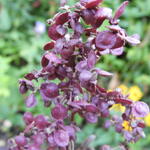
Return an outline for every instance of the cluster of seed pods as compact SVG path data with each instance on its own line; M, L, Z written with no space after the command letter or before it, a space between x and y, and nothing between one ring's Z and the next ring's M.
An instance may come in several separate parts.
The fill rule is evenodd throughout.
M34 107L38 104L36 96L39 92L45 107L50 107L50 113L48 117L42 114L35 116L30 112L26 112L23 117L26 125L25 130L17 136L11 142L10 150L39 150L43 149L52 150L71 150L76 149L75 143L76 139L76 132L80 130L75 121L76 114L80 115L83 118L90 123L97 123L100 118L108 118L104 125L106 129L113 125L115 126L116 131L122 134L128 142L135 142L141 137L145 137L143 130L145 126L142 117L145 117L149 112L149 108L147 104L143 102L135 102L129 99L128 100L128 95L124 95L118 90L108 91L99 85L98 78L105 77L109 77L114 74L111 73L96 67L96 64L103 55L109 54L117 56L123 54L125 44L127 43L135 45L140 43L139 36L136 35L128 36L125 30L119 26L119 18L123 13L128 3L128 1L123 2L113 15L112 8L102 7L102 0L81 0L72 7L65 5L65 1L63 1L63 7L61 7L61 12L55 15L54 18L48 20L49 27L48 30L48 34L50 40L43 48L45 52L41 60L41 70L31 72L25 75L24 78L19 80L20 86L19 90L21 94L29 93L29 94L26 100L26 106L30 108ZM110 116L110 109L113 104L122 104L126 109L124 113L120 116ZM110 25L106 27L106 30L100 32L103 21L108 21ZM123 123L125 120L130 129L125 130ZM35 82L39 83L37 87L35 84ZM57 84L53 81L57 79Z

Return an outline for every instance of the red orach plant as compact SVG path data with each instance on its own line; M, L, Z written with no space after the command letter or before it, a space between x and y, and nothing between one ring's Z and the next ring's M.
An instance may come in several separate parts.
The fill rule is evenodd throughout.
M123 54L125 44L127 43L135 45L140 43L138 36L128 36L125 30L119 26L119 17L123 14L124 10L128 3L128 1L123 2L113 16L112 13L112 9L101 6L102 0L81 0L72 7L67 6L65 0L63 0L62 3L61 12L55 15L54 18L48 20L49 27L48 30L48 35L51 39L43 48L45 52L42 57L41 62L42 70L31 72L25 75L23 79L19 80L20 87L19 89L21 94L30 93L26 100L26 107L35 107L38 103L35 94L39 92L45 107L51 107L49 116L45 116L41 114L34 116L30 112L26 112L23 117L26 125L25 130L17 136L11 141L10 150L38 150L42 149L42 145L45 145L44 149L51 150L70 150L77 149L75 144L76 140L76 133L79 129L76 124L75 119L75 115L78 114L88 122L91 123L97 123L100 118L107 118L110 119L106 121L104 127L108 128L112 125L114 125L117 133L118 132L122 134L127 142L136 142L139 138L144 136L143 128L145 127L144 122L141 118L146 116L149 112L149 108L145 102L135 102L129 99L127 95L124 95L120 92L116 90L112 91L108 91L98 84L98 77L104 76L105 78L114 75L111 73L95 67L102 55L111 54L117 56ZM110 107L114 104L122 104L126 109L124 113L120 116L114 116L110 115ZM106 27L106 31L99 31L104 21L108 21L110 25ZM128 122L131 130L125 130L123 126L124 121ZM34 83L39 81L39 79L44 82L36 87ZM105 150L107 149L111 149L110 146L104 145L101 149ZM54 79L58 79L59 83L57 84L53 82Z

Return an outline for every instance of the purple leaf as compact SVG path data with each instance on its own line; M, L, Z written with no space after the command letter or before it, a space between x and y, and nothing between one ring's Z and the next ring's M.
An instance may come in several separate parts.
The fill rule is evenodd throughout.
M121 47L119 48L111 49L110 52L112 55L117 55L115 56L122 55L123 54L124 48L125 47Z
M117 35L114 33L110 31L106 31L108 30L100 32L99 32L96 37L95 42L95 44L98 49L102 51L102 50L109 49L113 48L113 47L115 44L117 39Z
M33 73L29 73L24 76L26 79L32 81L30 80L36 79L35 74Z
M54 98L58 96L59 94L59 90L58 85L55 84L55 83L49 82L51 83L42 83L40 89L41 94L43 98Z
M87 61L83 60L85 61L81 61L76 64L75 69L80 72L87 69Z
M137 101L137 102L134 103L132 107L132 114L136 117L143 117L147 116L150 111L148 105L146 103Z
M68 12L66 12L64 13L58 14L54 19L56 24L59 25L63 25L65 23L69 20ZM61 0L61 2L65 2L67 0Z
M55 131L54 134L54 140L59 147L66 147L69 143L69 135L67 131L63 130L60 129L60 130Z
M110 53L110 49L104 49L106 50L100 51L100 53L101 55L105 55Z
M84 70L80 73L79 78L79 80L84 82L85 80L85 82L90 80L92 77L92 73L90 71Z
M80 0L80 2L84 7L88 8L92 8L98 6L98 4L102 2L104 0Z
M56 41L57 39L58 41L58 39L63 37L63 35L58 32L60 30L57 29L58 25L55 24L51 25L48 29L48 36L52 39ZM58 30L58 31L57 32L57 30Z
M107 28L113 31L118 32L122 30L122 28L118 25L109 25L111 26L107 26Z
M124 39L129 43L133 45L135 45L140 44L140 40L134 37L130 36L126 36Z
M89 69L93 68L96 63L96 55L94 51L92 50L91 50L88 55L87 62L88 67Z
M58 56L53 53L49 52L50 53L46 53L42 58L41 62L43 67L45 67L50 63L61 64L61 60L62 59L58 58Z
M82 17L86 24L91 24L91 26L94 22L95 24L95 12L97 12L93 9L84 9L81 13L81 17Z
M101 20L108 18L110 18L112 15L112 9L105 7L100 7L96 13L95 16L96 19L100 21Z
M58 25L56 28L57 33L61 35L62 36L64 36L67 31L66 28L62 27L64 26Z
M88 122L91 123L96 123L98 120L98 118L96 114L95 113L87 112L86 114L85 112L85 117Z
M98 68L93 69L98 73L98 75L106 77L108 76L112 76L114 74L111 73Z
M53 118L57 119L61 119L62 120L66 118L67 116L67 108L62 105L63 104L59 104L57 105L52 109L51 113Z
M33 93L29 95L26 100L26 106L30 108L33 107L35 107L37 105L37 101L34 94Z
M113 20L117 20L123 13L125 9L129 2L128 1L124 1L121 5L117 10L115 13L115 15L113 19Z
M45 50L49 50L54 48L54 44L56 44L52 41L53 42L48 42L48 43L44 45L43 49Z

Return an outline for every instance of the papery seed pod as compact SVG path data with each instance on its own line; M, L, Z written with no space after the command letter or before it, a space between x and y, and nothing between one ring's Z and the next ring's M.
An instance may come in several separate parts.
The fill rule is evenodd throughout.
M27 80L31 80L36 79L36 78L34 73L29 73L25 75L25 77Z
M106 120L104 124L104 128L106 128L106 129L112 126L112 122L110 120Z
M80 61L80 62L76 64L75 69L80 72L84 70L87 70L88 68L87 61Z
M28 150L40 150L40 147L36 145L32 145L28 147Z
M34 122L35 120L35 125L40 129L44 129L47 125L48 123L46 119L43 115L39 115L35 117Z
M55 85L57 84L50 82L52 83L43 83L40 88L41 93L46 97L50 98L54 98L58 96L59 94L59 90L58 85Z
M27 143L26 137L24 135L20 135L15 137L15 141L18 146L25 146Z
M20 84L19 91L22 95L23 94L27 93L28 89L26 85L24 84Z
M28 125L34 121L34 118L31 112L25 112L23 118L26 124L27 125Z
M84 113L86 114L84 115L86 119L89 123L96 123L98 120L97 114L89 112L86 112L88 113Z
M88 55L87 62L87 64L89 69L93 68L96 63L96 55L94 51L90 51Z
M66 118L67 116L67 108L62 105L63 104L59 104L57 105L52 109L51 113L53 118L57 119L61 119L62 120Z
M71 126L65 126L64 128L68 133L68 134L71 139L75 139L76 135L76 132L75 127L74 127L70 125Z
M92 26L95 22L95 17L94 19L96 11L95 9L85 9L81 12L81 16L86 23L87 24L91 24Z
M92 8L98 6L98 4L102 2L104 0L80 0L80 2L84 7L88 8Z
M95 42L96 47L100 50L109 49L113 48L114 44L115 45L117 38L116 34L112 33L114 32L108 31L101 31L103 32L99 32L96 37Z
M44 137L40 134L35 134L37 135L33 135L32 138L34 144L38 146L41 146L42 145L44 141Z
M101 146L100 150L112 150L112 148L108 145L105 145Z
M50 26L48 30L48 35L51 39L56 41L57 40L60 38L62 38L64 36L65 32L62 33L64 34L60 33L61 32L57 29L58 25L54 24ZM60 28L63 29L65 28ZM59 31L59 32L58 33L58 31Z
M35 95L33 93L31 94L27 97L26 102L25 102L27 107L32 108L30 107L35 107L37 105L37 101Z
M54 140L59 147L66 147L69 143L69 133L68 135L67 131L63 130L58 130L54 132Z
M54 48L54 44L56 44L52 41L53 42L50 42L44 45L43 49L45 50L49 50Z
M129 1L124 1L121 5L117 10L115 13L115 15L113 19L113 20L117 20L123 13L125 9L126 6L128 5Z
M85 80L85 82L90 80L92 77L92 73L90 71L84 70L80 73L79 78L79 80L84 82Z
M148 105L146 103L142 102L138 102L140 101L136 102L135 102L132 107L132 114L136 117L146 117L144 116L148 115L149 111L150 111Z
M69 17L68 12L63 13L59 14L54 18L55 23L58 25L62 25L68 21L69 19Z
M48 142L51 146L52 147L58 146L57 145L55 141L54 142L54 137L53 133L47 136L49 137L47 138Z

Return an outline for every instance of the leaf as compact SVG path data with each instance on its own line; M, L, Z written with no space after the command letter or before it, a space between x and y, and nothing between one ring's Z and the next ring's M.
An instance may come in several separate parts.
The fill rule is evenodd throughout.
M96 55L94 51L92 50L91 50L88 55L87 62L87 66L88 64L89 69L93 68L96 63Z
M115 13L115 15L113 19L116 20L122 15L125 9L129 2L128 1L124 1L121 5L117 10Z
M95 68L95 70L98 74L98 75L106 77L114 75L111 73L98 68Z
M125 36L125 40L129 43L135 45L140 44L140 40L136 38L131 36L127 36L126 38Z
M118 56L118 55L122 55L123 53L124 47L118 47L120 48L116 48L111 50L111 54Z
M26 102L26 106L29 108L33 107L37 105L37 101L34 94L33 93L27 97Z

